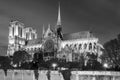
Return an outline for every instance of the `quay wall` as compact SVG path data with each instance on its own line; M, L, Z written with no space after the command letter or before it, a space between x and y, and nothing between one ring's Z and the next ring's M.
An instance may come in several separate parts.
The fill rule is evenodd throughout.
M110 71L71 71L71 75L70 80L120 80L120 72ZM32 70L9 70L8 69L7 74L6 76L3 70L0 70L0 80L36 80L35 78L34 71ZM50 80L64 80L63 75L58 71L50 71ZM39 70L38 73L39 73L38 80L49 80L47 74L48 70Z

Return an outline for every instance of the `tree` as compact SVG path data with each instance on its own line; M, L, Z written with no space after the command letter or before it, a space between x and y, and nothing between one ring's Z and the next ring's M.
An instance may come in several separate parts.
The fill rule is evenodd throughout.
M111 40L106 42L104 45L105 51L106 49L107 57L109 58L105 59L109 62L107 63L110 63L112 64L112 68L116 69L114 68L116 68L120 69L120 33L119 35L118 33L117 38Z
M111 54L107 54L109 53L105 50L104 50L102 55L100 56L101 62L102 66L103 64L103 69L105 69L104 64L107 64L108 65L108 69L112 68L115 64L112 60L110 56L109 55Z
M38 69L39 57L39 53L34 53L33 58L33 63L32 68L34 69Z
M79 61L79 67L82 71L84 68L85 60L84 55L85 54L81 53Z
M6 77L7 75L7 69L11 69L12 68L10 64L11 62L10 58L9 58L6 56L0 56L0 64L1 66L0 67L4 70Z
M46 64L44 60L43 59L43 52L41 50L39 51L35 53L34 53L33 57L32 66L33 69L37 69L45 66Z
M98 55L93 53L90 54L89 52L87 55L88 59L86 69L91 70L102 70L102 64L101 66L100 62L97 61Z
M120 61L119 63L120 59L120 47L119 42L120 44L119 39L114 39L112 40L111 40L105 43L104 46L105 50L106 50L108 55L112 61L113 61L115 65L120 67Z
M29 60L30 56L26 51L16 51L13 56L13 64L15 64L20 67L21 63L23 63Z

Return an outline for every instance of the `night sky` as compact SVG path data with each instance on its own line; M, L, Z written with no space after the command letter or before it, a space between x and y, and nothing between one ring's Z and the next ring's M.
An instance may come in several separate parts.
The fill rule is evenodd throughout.
M0 45L6 45L7 47L8 39L8 30L9 22L12 20L18 20L23 23L24 23L26 27L32 27L36 29L37 29L38 35L40 38L42 31L42 25L44 24L47 29L47 25L50 24L54 27L54 24L55 26L57 20L58 2L60 1L61 5L61 14L63 30L64 33L69 33L83 31L91 31L95 36L99 38L100 42L102 44L116 37L120 32L120 0L4 0L0 0Z

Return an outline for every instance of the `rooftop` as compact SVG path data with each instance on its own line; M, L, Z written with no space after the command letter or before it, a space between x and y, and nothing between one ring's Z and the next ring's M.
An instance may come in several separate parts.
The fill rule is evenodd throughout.
M67 40L78 39L90 38L94 38L94 36L92 35L93 34L88 31L83 31L74 33L63 34L63 40Z

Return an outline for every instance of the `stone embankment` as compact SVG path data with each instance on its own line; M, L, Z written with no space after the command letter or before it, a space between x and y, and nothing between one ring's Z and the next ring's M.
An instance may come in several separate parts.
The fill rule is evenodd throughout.
M71 73L70 80L120 80L120 72L106 71L71 71ZM0 70L0 80L36 80L35 77L34 71L32 70L8 70L7 73L6 77L3 70ZM50 71L50 75L49 79L48 79L47 72L48 74L48 70L41 70L43 71L38 71L39 75L38 76L38 80L58 80L64 80L63 75L62 76L61 72L57 71Z

